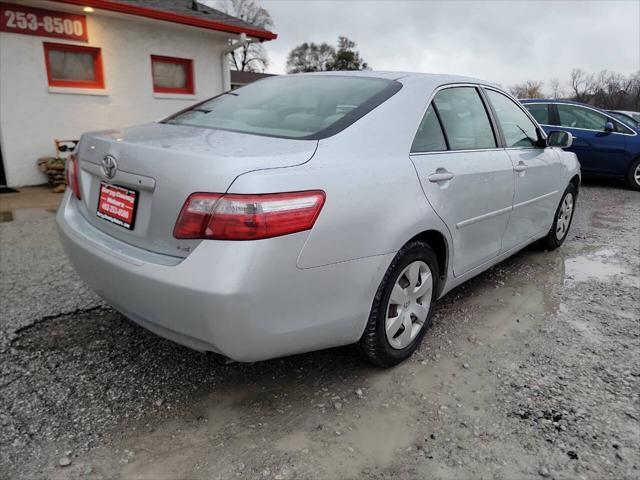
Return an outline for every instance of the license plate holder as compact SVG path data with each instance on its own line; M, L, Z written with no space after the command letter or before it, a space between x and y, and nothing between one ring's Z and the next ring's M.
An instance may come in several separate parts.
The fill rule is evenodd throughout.
M133 230L135 223L136 212L138 200L138 191L101 181L100 185L97 210L96 213L97 217L129 230Z

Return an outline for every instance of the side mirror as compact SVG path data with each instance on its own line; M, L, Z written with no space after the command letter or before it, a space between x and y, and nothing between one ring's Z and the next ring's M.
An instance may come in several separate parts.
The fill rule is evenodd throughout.
M614 131L615 128L613 122L609 121L607 121L604 129L606 132L610 132Z
M551 147L566 148L571 147L573 141L573 137L570 133L563 131L549 131L547 138L547 145Z

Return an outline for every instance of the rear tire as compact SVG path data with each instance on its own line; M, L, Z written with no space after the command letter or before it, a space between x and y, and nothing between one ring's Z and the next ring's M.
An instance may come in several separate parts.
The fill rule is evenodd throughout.
M540 245L547 250L554 250L561 246L565 241L569 231L575 209L575 204L577 196L577 192L573 183L570 183L563 194L560 202L555 213L554 220L551 228L547 235L540 240Z
M632 164L627 173L626 180L629 187L635 190L640 190L640 158L637 158Z
M411 356L418 347L431 323L436 299L439 289L439 270L437 256L429 244L419 241L412 241L406 245L397 253L387 271L376 293L367 325L358 344L359 349L365 360L379 367L390 367L398 364Z

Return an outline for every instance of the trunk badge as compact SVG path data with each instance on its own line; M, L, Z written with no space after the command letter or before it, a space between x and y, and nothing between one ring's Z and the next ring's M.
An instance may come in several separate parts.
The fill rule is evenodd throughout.
M106 155L102 160L101 164L101 168L103 173L108 179L113 179L117 171L117 162L115 158L111 155Z

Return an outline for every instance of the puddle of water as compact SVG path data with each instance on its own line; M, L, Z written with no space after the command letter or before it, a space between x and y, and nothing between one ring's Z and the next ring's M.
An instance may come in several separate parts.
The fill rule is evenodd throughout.
M631 273L628 268L620 263L615 263L612 259L618 254L615 250L608 248L604 248L593 253L565 259L565 285L567 284L567 280L577 282L597 281L604 282L608 282L619 276L625 276L621 279L623 283L635 285L638 279L633 276L627 276Z

